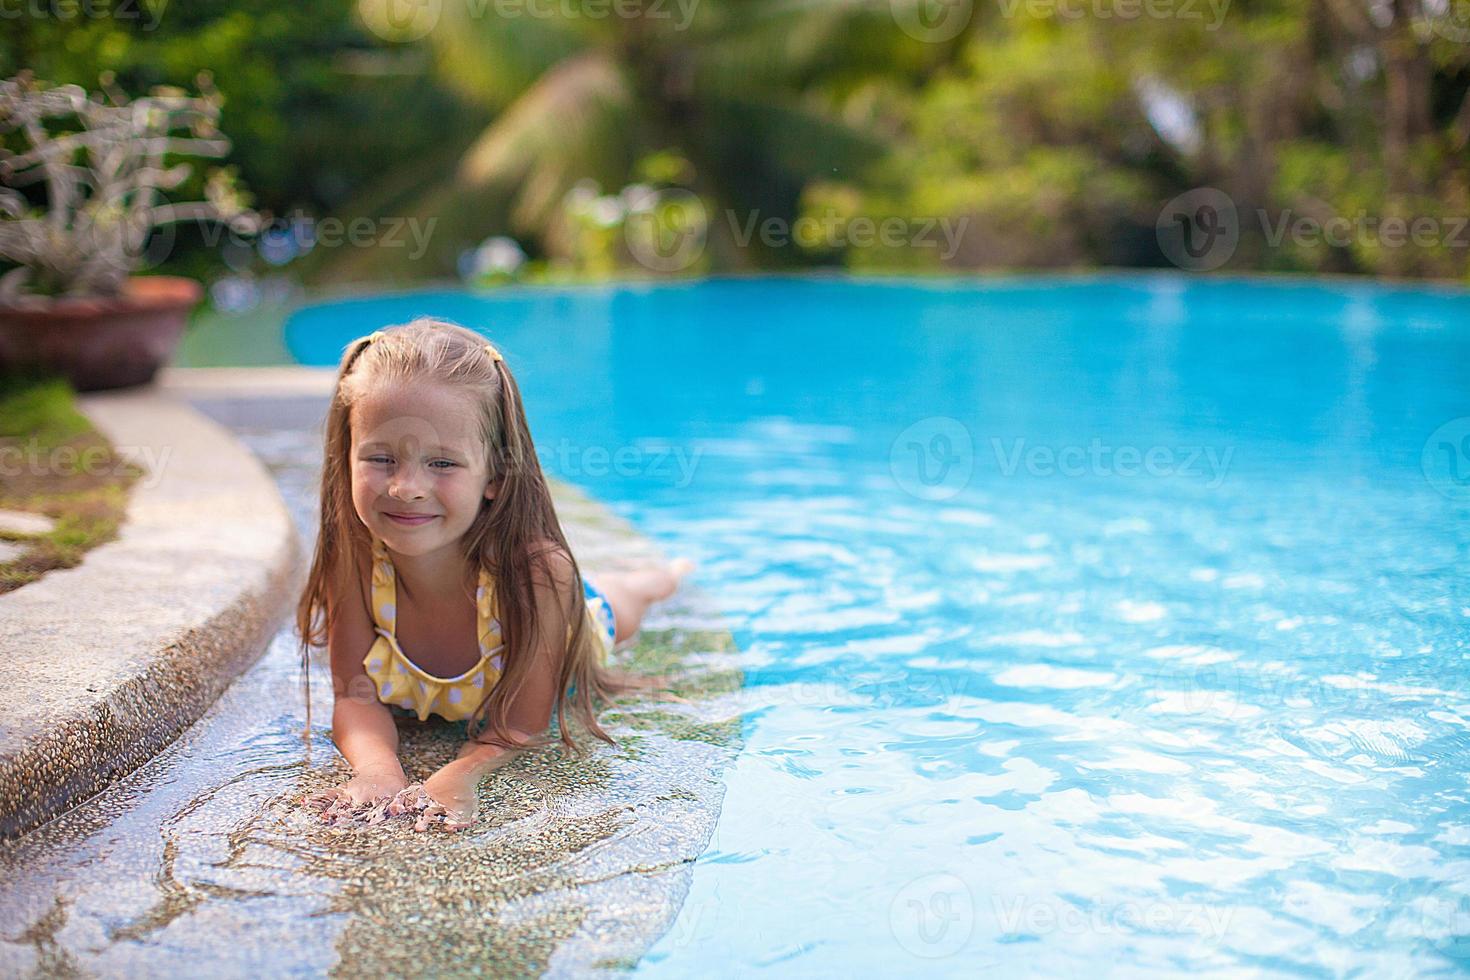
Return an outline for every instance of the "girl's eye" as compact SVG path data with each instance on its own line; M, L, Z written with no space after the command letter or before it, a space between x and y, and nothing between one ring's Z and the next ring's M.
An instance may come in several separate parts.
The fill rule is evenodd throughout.
M452 461L446 460L438 460L431 463L431 466L438 466L442 463L444 468L451 468L458 465Z
M367 459L368 462L373 463L387 463L392 462L390 458L382 456L375 456Z

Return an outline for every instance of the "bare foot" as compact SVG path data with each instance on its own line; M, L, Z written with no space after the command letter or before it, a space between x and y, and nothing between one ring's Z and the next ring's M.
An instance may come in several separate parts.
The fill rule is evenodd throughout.
M663 565L646 566L628 573L626 579L629 587L639 593L641 598L650 603L666 599L677 590L683 578L696 568L695 562L683 557L679 557Z

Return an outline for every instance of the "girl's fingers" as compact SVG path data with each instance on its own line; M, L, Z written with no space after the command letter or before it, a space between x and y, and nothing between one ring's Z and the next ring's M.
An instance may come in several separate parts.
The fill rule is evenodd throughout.
M338 790L332 789L311 794L302 800L302 804L307 808L319 811L323 810L338 798Z

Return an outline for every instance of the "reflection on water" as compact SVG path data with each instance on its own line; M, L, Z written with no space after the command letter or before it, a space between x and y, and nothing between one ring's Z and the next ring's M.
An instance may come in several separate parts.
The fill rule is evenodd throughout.
M517 760L485 781L478 825L461 834L414 834L406 820L358 830L323 827L295 802L349 774L329 738L329 678L324 661L314 665L312 688L318 704L309 758L298 736L304 721L292 630L282 629L263 656L178 743L110 791L0 851L7 927L0 935L0 975L188 975L207 962L210 975L332 974L349 976L463 973L491 969L498 975L576 973L635 961L670 921L686 889L693 860L707 845L723 790L719 776L739 746L739 724L714 700L738 687L729 637L695 595L683 595L653 613L632 665L661 673L682 666L691 704L630 704L603 715L622 745L573 761L555 750ZM301 529L309 535L319 440L307 425L241 433L275 473ZM570 490L559 502L580 559L593 570L648 555L648 546ZM453 757L463 737L463 724L405 724L400 733L409 777L421 779Z

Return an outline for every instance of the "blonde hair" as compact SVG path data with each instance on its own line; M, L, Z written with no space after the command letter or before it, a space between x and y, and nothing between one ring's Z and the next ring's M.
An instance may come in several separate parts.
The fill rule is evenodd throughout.
M310 646L325 646L336 617L338 603L360 594L359 570L371 554L372 535L357 516L352 502L350 464L352 406L366 393L381 384L442 383L472 395L479 408L478 429L485 449L490 480L501 480L493 500L482 500L479 512L461 541L465 567L486 570L496 581L496 611L505 648L502 671L469 718L469 738L511 746L547 743L543 733L526 743L505 728L505 709L523 688L534 658L537 635L533 578L556 583L552 562L560 555L570 562L573 587L565 611L574 629L560 662L556 715L562 744L571 751L579 749L565 717L568 705L575 720L596 738L616 744L597 722L597 703L648 683L600 666L602 643L589 627L581 572L569 548L532 443L519 392L508 364L481 335L458 325L427 317L354 340L344 351L326 421L319 532L309 573L296 613L305 679ZM309 725L311 691L305 682Z

